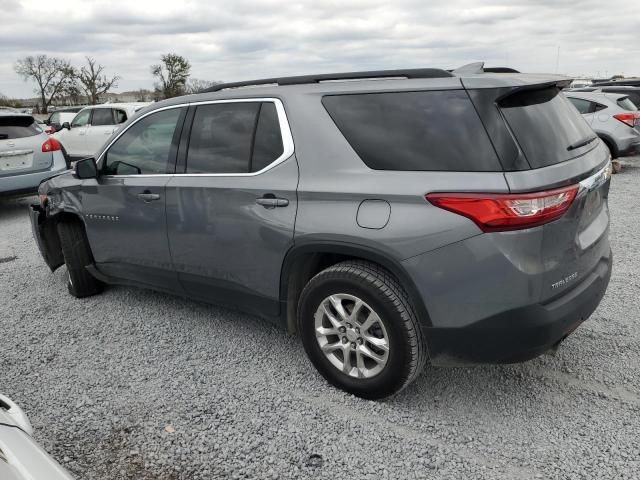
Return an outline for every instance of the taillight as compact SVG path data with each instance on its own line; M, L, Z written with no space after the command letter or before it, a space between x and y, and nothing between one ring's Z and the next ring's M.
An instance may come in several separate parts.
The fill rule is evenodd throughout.
M569 208L577 195L579 186L575 185L569 187L541 192L520 194L461 193L431 193L424 196L430 203L438 207L466 217L472 220L485 232L490 232L514 230L530 228L548 223L562 216Z
M640 126L640 112L630 112L626 113L621 113L612 116L622 122L630 126L631 127Z
M42 152L45 153L49 152L60 151L62 147L59 141L58 141L54 138L48 138L42 145Z
M51 126L47 126L44 131L45 131L45 133L49 135L54 133L55 131L55 129Z

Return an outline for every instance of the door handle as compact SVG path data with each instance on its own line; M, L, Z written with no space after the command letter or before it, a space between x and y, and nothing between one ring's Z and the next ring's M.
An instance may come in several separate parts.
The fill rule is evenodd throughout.
M288 199L276 197L272 194L266 194L262 197L256 199L256 203L268 209L272 209L278 207L285 207L289 205Z
M137 194L138 198L142 200L146 203L148 203L155 200L159 200L161 195L152 193L150 191L146 190L144 192Z

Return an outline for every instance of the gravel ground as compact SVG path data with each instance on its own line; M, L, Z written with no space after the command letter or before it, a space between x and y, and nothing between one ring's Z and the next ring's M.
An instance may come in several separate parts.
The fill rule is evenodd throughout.
M325 478L550 479L640 479L640 272L640 260L637 256L640 239L640 160L614 177L610 199L615 267L609 290L596 313L565 342L555 356L545 356L521 365L449 369L428 368L413 385L388 402L364 401L329 387L309 364L298 340L254 317L212 306L128 287L113 287L98 296L80 301L66 293L64 268L51 275L36 251L25 210L30 200L0 200L0 366L0 390L22 405L34 423L36 439L79 479Z

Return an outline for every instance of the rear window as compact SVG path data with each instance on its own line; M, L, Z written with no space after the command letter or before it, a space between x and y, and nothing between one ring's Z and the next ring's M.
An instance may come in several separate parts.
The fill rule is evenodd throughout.
M564 95L560 94L560 90L554 87L536 90L527 90L515 93L500 102L501 111L532 168L539 168L548 166L572 159L582 153L580 149L573 149L569 147L595 135L587 123ZM596 146L592 142L589 146Z
M370 168L378 170L421 171L501 171L502 168L480 120L466 92L459 90L402 92L324 96L322 103L343 135L365 164Z
M7 139L15 139L33 136L40 134L42 130L38 125L34 118L29 116L22 116L0 115L0 140Z
M631 101L629 97L624 97L626 98L618 99L617 102L618 106L619 106L625 110L630 111L636 111L638 110L634 103Z

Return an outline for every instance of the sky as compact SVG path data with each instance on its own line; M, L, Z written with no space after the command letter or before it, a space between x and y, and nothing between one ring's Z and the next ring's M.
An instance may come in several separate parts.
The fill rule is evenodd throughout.
M585 75L640 74L640 3L636 0L537 0L486 1L460 0L251 0L151 0L57 0L53 1L0 0L0 94L17 98L32 97L34 84L22 80L14 71L15 60L24 56L42 54L67 59L79 67L89 55L106 67L106 73L121 77L115 92L153 87L150 67L165 53L177 53L190 60L192 78L221 81L235 81L278 76L380 69L430 67L452 68L476 61L485 61L488 66L509 66L525 72L558 72L574 76Z

